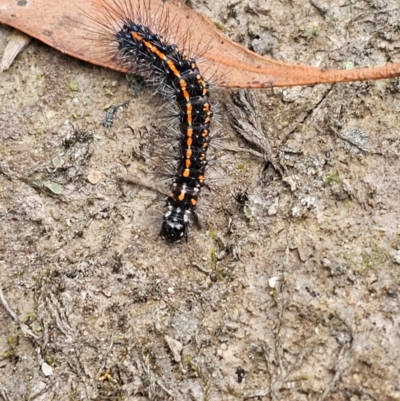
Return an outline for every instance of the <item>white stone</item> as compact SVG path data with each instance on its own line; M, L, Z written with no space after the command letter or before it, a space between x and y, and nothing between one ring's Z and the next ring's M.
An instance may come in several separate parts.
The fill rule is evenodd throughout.
M52 367L45 362L43 362L41 366L41 368L43 373L46 377L49 376L53 375L53 371Z
M269 277L268 283L270 288L275 288L278 280L278 277L271 277L270 279Z

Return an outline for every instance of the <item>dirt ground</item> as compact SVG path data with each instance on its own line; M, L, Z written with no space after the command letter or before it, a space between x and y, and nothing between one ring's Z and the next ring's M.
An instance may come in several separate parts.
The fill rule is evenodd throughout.
M400 400L400 157L400 79L243 92L215 89L211 92L220 109L208 175L211 191L202 191L199 208L202 228L191 227L188 243L170 245L158 236L163 199L153 188L165 193L165 183L153 172L152 155L163 126L159 97L139 81L72 59L34 40L0 78L0 281L6 300L32 334L24 334L5 308L0 307L0 394L4 401L49 400ZM369 67L400 59L400 11L398 0L261 0L226 2L192 2L195 9L208 15L229 37L258 52L279 60L330 68ZM262 158L268 144L282 175ZM2 53L9 27L1 26L0 43ZM234 120L245 127L246 139L235 129ZM101 181L91 184L93 171L101 173ZM109 107L123 105L112 114ZM257 134L265 150L257 147ZM130 182L144 182L148 187Z

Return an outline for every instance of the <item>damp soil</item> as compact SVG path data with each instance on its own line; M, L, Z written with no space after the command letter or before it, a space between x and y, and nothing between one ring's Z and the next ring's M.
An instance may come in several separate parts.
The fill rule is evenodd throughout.
M0 306L0 396L5 400L384 400L400 400L400 184L400 83L398 79L369 82L240 92L214 88L211 95L220 104L208 175L210 188L202 191L199 207L200 229L192 225L187 243L168 244L158 236L167 185L153 164L168 164L167 154L173 145L164 139L165 109L154 89L135 79L72 59L34 40L0 78L0 280L5 299L35 336L25 334L4 308ZM239 2L192 2L195 9L208 15L229 37L260 53L284 61L328 68L369 67L400 58L400 10L397 0L307 1L259 1ZM10 28L0 28L1 50ZM246 111L239 119L243 129L238 131L237 109Z

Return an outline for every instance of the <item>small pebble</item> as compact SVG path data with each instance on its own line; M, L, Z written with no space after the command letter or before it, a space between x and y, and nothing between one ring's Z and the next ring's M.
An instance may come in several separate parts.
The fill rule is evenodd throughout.
M94 185L98 183L101 180L102 176L100 171L96 170L90 170L88 174L87 178L90 183Z
M173 355L175 361L179 363L181 360L181 354L183 347L182 343L166 335L164 336L165 340L167 343Z
M271 277L268 281L268 282L270 288L275 288L278 280L278 277Z
M53 375L53 371L52 367L45 362L43 362L41 366L41 368L43 373L46 377L49 376Z
M327 258L323 258L321 262L322 262L322 265L326 268L330 268L331 266L331 261Z

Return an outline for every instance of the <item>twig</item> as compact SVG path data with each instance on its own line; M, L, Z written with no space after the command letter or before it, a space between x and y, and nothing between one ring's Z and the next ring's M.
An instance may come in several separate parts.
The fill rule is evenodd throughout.
M0 286L0 300L3 306L10 315L15 322L19 324L20 327L22 332L26 335L32 337L37 340L41 339L40 338L40 337L33 333L27 325L22 322L21 321L15 311L12 309L4 295L1 285ZM3 399L4 397L2 393Z
M1 389L0 390L0 394L4 400L5 401L12 401L12 400L8 395L7 391L3 388Z

